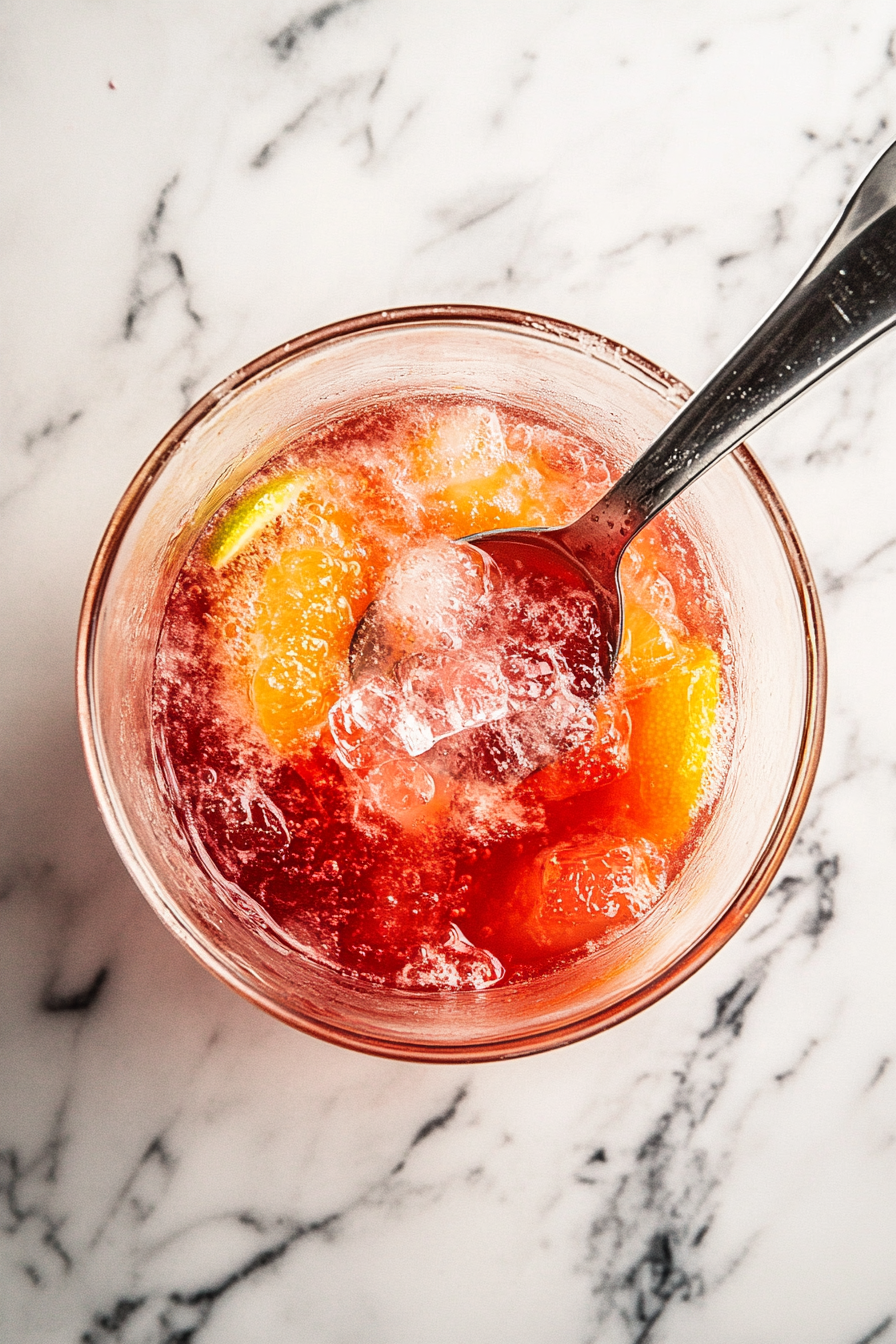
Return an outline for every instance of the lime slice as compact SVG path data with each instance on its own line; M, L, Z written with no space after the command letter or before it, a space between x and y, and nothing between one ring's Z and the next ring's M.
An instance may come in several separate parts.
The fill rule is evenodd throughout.
M307 489L308 481L306 475L292 475L267 482L244 497L218 522L208 542L206 552L209 563L216 569L224 567L252 541L260 532L284 512Z

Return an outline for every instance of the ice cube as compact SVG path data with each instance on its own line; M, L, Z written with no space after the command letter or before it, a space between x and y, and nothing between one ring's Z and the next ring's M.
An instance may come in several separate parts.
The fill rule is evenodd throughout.
M405 651L459 648L478 619L478 606L490 593L497 579L497 569L493 562L475 547L439 538L411 550L399 560L389 573L377 603L378 622L388 631L394 648Z
M441 944L423 943L398 976L399 985L406 988L464 989L481 990L500 981L505 973L503 965L493 954L472 944L464 935L458 926L452 923L447 937Z
M551 946L572 948L593 941L605 941L631 927L657 904L665 888L665 866L655 847L643 839L623 839L617 836L599 836L557 844L539 858L539 889L530 926L533 936Z
M589 701L601 693L605 684L601 669L599 652L606 642L598 603L589 592L571 590L547 600L530 603L525 618L528 627L537 631L543 648L552 659L564 688L576 697Z
M291 838L288 824L281 810L253 778L237 778L235 792L220 792L213 787L208 790L203 789L199 796L199 814L204 822L224 838L228 850L241 856L254 858L259 853L280 850L288 844Z
M372 769L364 778L364 787L376 805L388 811L404 812L430 802L435 794L435 782L432 775L417 760L405 758L395 758L386 761Z
M497 726L496 734L501 742L501 778L521 780L538 771L564 753L577 747L592 734L594 726L594 715L590 704L580 701L561 692L546 698L529 710L513 715Z
M345 696L331 712L330 723L339 758L348 768L364 770L401 756L423 758L425 768L463 780L491 783L521 780L594 735L593 696L602 680L594 657L596 602L587 591L561 591L545 576L511 569L496 584L491 573L497 566L474 548L440 540L411 552L393 572L378 603L395 630L403 623L402 635L390 647L405 646L391 667L391 677L373 676Z
M623 587L627 596L647 611L661 625L679 636L685 633L685 628L677 614L677 604L674 589L669 579L657 567L654 559L647 549L636 544L629 547L623 559L622 576Z
M453 804L458 827L462 827L465 835L482 844L518 838L543 828L544 814L538 803L514 790L475 780L463 780L455 783Z
M375 743L389 737L398 715L398 694L393 684L383 677L371 677L362 685L352 689L338 699L329 711L328 720L337 758L350 769L362 768L374 762L368 760L371 751L375 751Z
M611 690L592 704L593 730L585 735L581 743L570 748L539 772L533 784L542 798L558 801L592 790L616 778L628 769L630 752L631 718L623 699Z
M397 757L422 754L433 745L433 735L408 710L395 683L386 677L372 676L344 694L329 711L329 725L335 746L335 754L342 764L353 771L370 769L384 761Z
M426 764L457 779L490 783L511 783L525 779L584 741L594 731L594 719L590 705L559 693L543 699L530 708L510 714L498 721L485 724L459 735L438 742L425 758Z
M563 487L571 493L578 487L584 486L592 502L610 486L610 473L605 463L595 451L594 446L560 431L539 425L517 424L507 432L507 445L512 451L535 460L541 468L564 477Z
M660 876L662 868L657 851L645 840L608 842L601 838L560 844L541 858L544 913L602 915L613 920L624 908L634 918L640 917L654 905L663 891Z
M510 711L524 710L556 693L567 680L566 670L559 667L551 649L540 648L512 648L502 661L502 671L508 685L508 707Z
M453 666L446 669L446 680L458 732L482 723L494 722L508 713L508 686L498 660L481 657L459 657L453 661Z
M406 710L412 718L424 725L432 735L432 742L460 733L475 726L502 718L508 711L508 687L497 660L478 657L473 648L453 655L419 655L405 659L396 667L396 675Z
M490 474L507 460L508 454L500 419L495 411L490 407L464 405L439 413L438 418L423 429L413 446L416 469L422 483L432 488L466 481Z

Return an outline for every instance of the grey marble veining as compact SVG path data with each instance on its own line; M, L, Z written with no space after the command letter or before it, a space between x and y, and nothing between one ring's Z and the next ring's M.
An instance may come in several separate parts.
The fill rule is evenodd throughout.
M261 351L324 322L379 307L430 301L486 302L543 312L608 333L696 384L761 316L811 253L858 176L894 133L896 22L883 0L688 2L332 0L124 5L8 5L1 93L5 128L4 411L0 505L3 652L0 904L0 1338L13 1344L494 1344L885 1344L896 1339L896 727L892 670L896 649L896 338L886 339L757 436L755 446L785 497L809 551L825 604L831 678L826 748L804 826L770 893L724 951L667 1000L605 1035L542 1057L474 1068L413 1066L356 1056L290 1032L221 988L173 942L129 883L96 814L76 740L71 664L79 601L93 552L121 491L159 436L211 383Z

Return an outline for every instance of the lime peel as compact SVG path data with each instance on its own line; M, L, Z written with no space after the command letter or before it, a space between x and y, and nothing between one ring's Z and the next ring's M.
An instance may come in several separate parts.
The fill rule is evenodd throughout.
M206 551L207 559L214 569L221 569L246 548L257 535L290 507L308 487L308 478L304 475L293 475L270 481L257 488L242 499L220 520L209 538Z

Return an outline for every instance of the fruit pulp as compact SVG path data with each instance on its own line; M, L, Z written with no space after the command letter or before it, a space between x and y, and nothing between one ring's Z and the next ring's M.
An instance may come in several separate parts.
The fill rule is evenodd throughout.
M662 917L662 902L710 814L730 753L731 690L723 612L685 535L667 515L634 540L623 562L626 621L618 667L610 687L583 686L570 650L589 611L574 593L566 602L537 576L509 584L482 569L481 553L455 540L491 528L568 524L601 496L611 481L605 453L584 435L508 405L419 397L341 418L281 449L208 522L172 590L160 638L154 683L154 747L169 798L188 842L222 899L259 930L348 974L411 990L469 990L536 977L619 938L646 917ZM400 648L396 661L355 685L347 658L354 628L371 599L388 597Z

